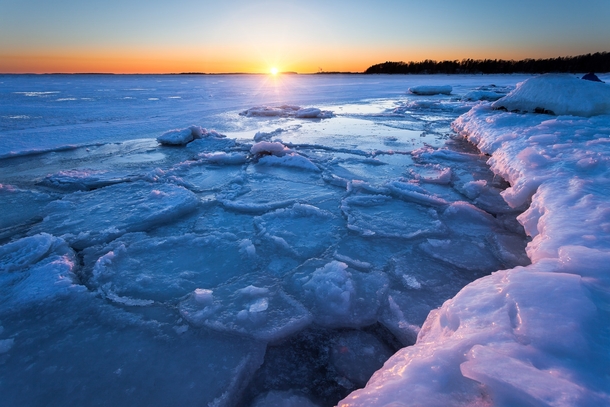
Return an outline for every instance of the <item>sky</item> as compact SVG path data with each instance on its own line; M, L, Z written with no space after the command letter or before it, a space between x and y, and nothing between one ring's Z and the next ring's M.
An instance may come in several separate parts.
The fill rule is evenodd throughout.
M228 72L266 73L273 69L306 73L325 71L361 72L371 65L387 61L407 61L435 60L544 58L610 51L610 0L378 0L262 0L103 0L0 0L0 73L103 72L123 73Z

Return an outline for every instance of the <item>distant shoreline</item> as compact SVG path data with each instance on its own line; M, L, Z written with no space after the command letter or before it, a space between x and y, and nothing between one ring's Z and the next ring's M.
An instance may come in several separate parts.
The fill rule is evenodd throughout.
M437 61L433 60L426 60L418 62L396 62L388 61L373 65L362 72L338 71L323 71L307 73L300 73L292 71L279 72L274 75L360 75L383 74L404 74L423 75L444 74L448 75L457 74L532 74L555 73L585 73L589 72L610 73L610 52L597 52L593 54L542 59L507 60L489 59L478 60L470 59ZM210 73L200 72L150 73L111 73L95 72L51 73L0 73L0 75L186 75L203 75L207 76L232 75L256 75L275 76L268 72L249 73L243 72Z

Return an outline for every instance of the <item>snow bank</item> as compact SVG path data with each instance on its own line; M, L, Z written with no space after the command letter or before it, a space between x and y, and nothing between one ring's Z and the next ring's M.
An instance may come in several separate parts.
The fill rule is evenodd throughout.
M503 98L493 103L492 107L496 109L505 109L509 111L546 113L558 115L569 115L589 117L597 115L610 114L610 86L604 83L582 80L567 74L547 74L532 78L518 84L516 89Z
M512 207L530 202L529 207L518 219L532 239L526 250L533 264L495 272L468 285L440 308L431 312L419 333L417 343L398 352L372 377L365 388L354 392L337 405L344 406L424 405L429 406L593 406L610 405L608 370L610 363L610 344L608 340L610 277L607 270L610 259L610 181L610 116L549 118L541 115L494 112L488 105L479 105L453 123L455 130L477 144L483 153L492 154L489 163L493 171L508 180L512 186L502 194ZM587 95L605 93L604 85L554 75L541 77L522 83L508 100L517 100L518 95L531 95L534 99L548 101L544 108L574 112L583 103L577 113L589 116L602 110L601 95L596 106L571 93L581 89ZM440 218L446 224L469 208L456 206ZM484 223L492 221L471 211L470 216ZM443 240L428 239L428 245L444 245ZM561 98L554 86L563 85ZM476 194L475 184L468 191Z
M308 118L320 119L333 117L333 112L327 111L312 107L308 108L303 108L299 106L289 105L282 105L277 107L261 106L251 108L240 113L240 115L250 117L285 117Z
M449 85L431 86L424 85L412 87L408 89L410 93L418 95L433 95L442 94L449 95L452 91L452 87Z

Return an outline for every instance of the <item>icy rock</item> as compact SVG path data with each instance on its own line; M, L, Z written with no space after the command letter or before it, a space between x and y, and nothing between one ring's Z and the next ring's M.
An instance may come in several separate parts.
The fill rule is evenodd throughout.
M345 198L340 208L347 217L349 229L359 233L364 236L370 236L391 237L408 239L420 236L430 236L442 234L446 229L438 218L438 214L434 209L410 202L406 202L383 195L356 195Z
M289 208L275 210L258 217L254 221L260 237L272 243L275 248L297 257L304 259L316 257L322 254L337 240L338 226L334 221L336 217L329 212L310 205L296 204Z
M168 131L157 137L157 141L161 144L168 145L185 145L190 142L197 138L201 138L204 133L204 129L197 126L193 126L183 129L177 129Z
M64 240L45 233L23 238L7 244L0 246L0 302L2 309L19 308L41 303L76 292L83 291L84 287L77 284L75 274L78 262L73 251Z
M149 238L141 233L126 235L108 245L84 250L86 265L92 276L90 284L114 302L136 305L149 305L155 302L176 301L199 287L214 287L253 269L250 256L242 251L241 242L222 236L209 235L205 236L189 234L164 238ZM196 292L195 299L201 304L204 292Z
M205 326L214 330L246 336L266 342L277 342L295 333L309 325L313 319L306 308L283 291L274 280L268 279L258 280L250 275L230 284L223 285L212 290L198 289L181 302L179 308L182 315L188 322L196 326Z
M139 181L140 182L118 184L88 192L77 192L67 195L63 199L49 203L44 210L45 219L33 229L39 232L48 232L61 236L76 249L82 249L90 245L108 242L127 232L145 231L193 211L199 203L198 198L187 189L170 184L155 184Z
M496 109L505 109L509 111L549 113L556 115L569 115L589 117L597 115L610 114L610 85L599 82L582 80L567 74L545 74L527 80L518 84L516 89L503 98L493 103L492 107Z
M363 387L376 370L382 367L385 362L393 354L388 348L374 336L368 333L359 331L343 332L336 338L331 348L331 355L330 359L333 366L339 374L346 378L358 387Z
M418 95L432 95L443 94L448 95L452 93L452 88L450 85L430 86L423 85L419 86L412 87L408 89L410 93Z
M314 316L314 320L317 324L327 327L337 328L342 327L360 327L369 325L376 322L379 308L388 288L388 280L384 273L376 272L363 273L349 268L347 264L337 261L325 262L321 260L313 260L306 263L297 270L293 276L287 279L287 290L300 299L303 304L310 309Z

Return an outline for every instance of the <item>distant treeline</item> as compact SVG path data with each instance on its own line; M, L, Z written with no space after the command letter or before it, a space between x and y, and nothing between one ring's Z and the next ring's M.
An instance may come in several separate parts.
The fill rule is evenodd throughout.
M504 60L490 59L478 60L468 59L438 62L433 60L425 60L421 62L387 62L374 65L368 68L364 73L369 74L480 74L541 73L565 73L610 72L610 52L605 52L577 56L561 57L545 59Z

